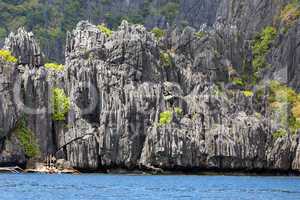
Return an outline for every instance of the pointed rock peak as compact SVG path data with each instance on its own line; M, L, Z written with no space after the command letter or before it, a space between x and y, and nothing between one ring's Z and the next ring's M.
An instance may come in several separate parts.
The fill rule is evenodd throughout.
M32 67L37 67L43 65L43 63L42 54L39 46L34 37L34 35L32 32L28 32L23 28L19 28L16 33L10 33L8 37L5 40L4 50L5 49L10 50L14 56L18 59L19 64L26 65L28 65Z
M122 30L126 32L138 31L139 32L146 32L146 30L144 26L139 24L132 24L125 20L124 19L121 23L121 24L118 28L118 30L122 31Z
M193 28L189 26L187 26L187 28L186 26L182 32L183 37L184 35L188 35L191 36L195 34L196 30Z
M122 20L121 25L120 23L119 29L124 29L128 28L129 24L128 21L124 20Z
M131 39L135 40L143 38L146 39L150 34L143 25L137 24L132 24L128 22L125 20L123 20L121 24L118 28L118 29L114 34L112 38L114 40L120 40L120 38L126 39L127 40L131 40Z
M107 38L104 33L101 33L100 29L96 26L87 21L80 21L72 32L67 32L66 49L65 54L67 59L75 56L76 57L82 54L95 48L100 48L98 47L104 46L103 45L107 39Z
M73 31L92 31L99 32L99 30L96 26L92 24L88 21L82 21L78 22L78 23L75 30Z

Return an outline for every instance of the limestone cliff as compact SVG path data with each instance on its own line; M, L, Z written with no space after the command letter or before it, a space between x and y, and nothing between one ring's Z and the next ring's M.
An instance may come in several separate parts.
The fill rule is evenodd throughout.
M140 25L133 25L123 21L120 27L110 35L103 32L93 25L85 21L79 22L75 30L67 34L66 53L66 62L63 71L55 71L44 66L42 54L31 33L26 32L22 29L8 37L5 48L10 50L19 61L14 64L1 59L0 136L0 165L15 163L24 164L28 158L17 134L19 122L25 119L27 126L34 134L40 150L39 157L52 153L71 162L74 168L95 170L119 167L130 169L148 169L159 168L171 170L263 170L300 171L300 158L299 131L282 125L277 113L271 111L270 99L271 93L269 84L271 80L279 80L290 91L299 91L299 32L300 20L296 19L288 27L281 21L275 19L289 1L281 1L274 3L270 0L256 1L251 0L231 1L225 0L219 2L214 25L198 31L188 27L182 31L168 30L163 38L157 38ZM254 64L257 56L252 45L265 27L278 30L263 57L267 67L257 69ZM64 120L54 120L50 101L54 88L61 88L70 99L70 108ZM287 128L286 134L273 134ZM289 107L285 112L290 114ZM242 78L246 83L242 84Z

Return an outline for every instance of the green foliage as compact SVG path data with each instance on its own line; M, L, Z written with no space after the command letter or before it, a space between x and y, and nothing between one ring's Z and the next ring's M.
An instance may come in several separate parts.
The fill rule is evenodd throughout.
M173 115L172 111L165 111L161 113L160 114L159 125L162 125L160 126L170 124L172 120L172 115Z
M286 25L289 27L291 26L299 19L300 15L300 7L299 2L298 0L294 0L294 1L286 5L282 10L280 16L281 21Z
M198 32L197 33L196 31L195 36L199 39L203 38L206 34L205 32L201 31Z
M224 92L223 88L218 85L214 85L211 89L211 94L218 97L223 96L224 96Z
M288 121L288 125L290 130L292 134L295 134L296 133L299 128L300 130L300 118L295 117L297 116L292 115L290 117L289 115Z
M244 81L240 78L235 77L234 79L233 77L232 83L234 83L236 85L243 86L241 87L245 86L245 85Z
M255 72L256 72L263 68L267 66L266 58L266 54L267 54L270 48L272 43L276 37L277 35L277 31L274 27L268 26L265 28L264 28L262 32L255 38L253 43L252 46L252 50L254 55L253 64L252 62Z
M165 4L160 10L161 14L166 17L167 21L172 22L174 19L179 13L180 4L179 0L172 0L172 1Z
M54 70L55 71L60 72L64 71L64 65L55 63L46 63L45 66L46 69Z
M160 59L163 66L164 67L171 67L172 65L172 58L170 54L166 52L160 52Z
M265 54L269 49L272 42L275 38L277 36L277 32L275 28L273 27L269 26L263 29L263 30L256 39L253 45L253 50L254 54Z
M111 37L113 33L114 32L105 25L106 24L102 24L97 26L99 30L103 33L108 37Z
M256 118L261 119L262 118L262 114L257 112L255 112L254 115Z
M127 14L129 15L121 17L122 20L125 20L132 24L139 24L143 25L145 21L144 17L138 12L133 12L129 13Z
M13 56L12 56L11 52L7 50L2 50L1 48L0 53L0 58L7 62L16 63L17 63L17 58L16 58Z
M178 107L175 107L174 109L175 113L179 116L182 116L183 112L182 108Z
M277 81L272 80L274 81L270 81L269 85L271 92L269 99L270 101L275 102L273 101L286 102L292 104L296 103L299 100L298 95L295 90Z
M69 112L70 106L70 101L69 97L66 96L63 90L63 89L58 88L54 88L52 92L52 100L53 112L52 116L53 120L58 121L64 121L65 119L66 114Z
M263 67L267 66L267 62L265 56L266 55L256 55L254 58L252 63L254 68L256 72L260 69L265 68Z
M277 139L280 138L284 137L288 135L287 131L284 129L280 129L278 130L272 134L273 138Z
M157 40L159 40L165 36L166 32L165 31L161 29L156 27L157 28L153 28L151 31L154 35Z
M276 81L271 81L269 85L270 89L270 94L268 99L273 113L276 113L280 115L281 120L281 125L288 128L291 133L295 133L299 128L300 130L300 96L296 91L289 87Z
M244 90L246 91L243 91L244 96L249 97L251 97L255 94L253 92L249 90Z
M0 38L1 43L10 31L15 31L20 27L25 27L28 31L32 31L36 36L47 59L58 62L62 62L64 58L63 54L67 31L70 31L75 28L77 23L81 20L88 20L94 24L98 24L100 20L105 22L109 28L114 29L118 27L123 19L127 19L130 23L141 24L145 24L146 19L149 19L154 16L165 17L169 24L174 23L174 19L179 13L179 0L170 0L167 2L158 2L151 0L144 0L139 2L138 5L128 7L124 6L124 2L109 0L95 0L91 1L75 0L2 0L0 3ZM119 7L116 9L113 7Z
M22 119L18 124L18 125L15 131L17 137L24 151L26 156L30 158L37 157L40 153L39 145L37 143L35 136L32 131L28 128L24 119Z
M292 109L293 116L298 119L300 119L300 103L298 100L294 105ZM299 97L298 98L299 100Z

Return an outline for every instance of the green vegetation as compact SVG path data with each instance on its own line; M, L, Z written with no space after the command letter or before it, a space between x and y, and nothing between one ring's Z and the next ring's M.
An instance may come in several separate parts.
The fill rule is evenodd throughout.
M1 48L0 53L0 58L7 62L16 63L17 63L17 58L16 58L13 56L12 56L11 52L7 50L2 50Z
M248 90L244 91L243 92L244 96L248 97L252 97L254 94L252 91Z
M97 26L99 30L103 33L108 37L111 37L113 33L114 32L105 25L106 24L102 24Z
M283 137L284 137L288 134L286 130L284 129L280 129L278 130L272 134L273 138L277 139Z
M182 108L178 107L175 107L174 109L175 113L179 116L182 116L183 112Z
M166 17L167 21L172 22L177 15L179 14L180 2L179 0L172 0L172 1L167 3L160 9L160 13L164 16Z
M160 114L159 125L162 126L162 125L166 125L171 123L172 119L173 112L171 111L165 111L161 113Z
M183 113L183 112L182 108L178 107L173 108L172 110L168 110L160 113L159 124L159 126L161 126L169 124L172 122L173 114L175 113L177 117L182 117Z
M66 114L69 112L70 106L70 101L69 97L66 96L63 90L63 89L58 88L54 88L52 92L52 100L53 112L52 116L53 120L58 121L64 121L65 119Z
M272 80L274 81L270 81L269 87L270 85L271 94L269 100L272 102L276 102L274 101L293 103L291 104L297 103L299 99L298 95L295 90L277 81Z
M24 119L23 119L18 123L17 128L15 131L17 137L27 157L31 158L39 156L40 152L40 150L36 140L35 136L32 131L28 128Z
M271 47L272 42L273 42L277 35L277 31L276 28L270 26L266 26L261 33L257 35L253 42L252 46L252 50L254 55L253 63L254 71L257 72L261 69L267 66L266 55L270 49Z
M157 40L159 40L165 36L166 32L165 31L161 29L156 27L157 28L153 28L151 31L154 35Z
M46 63L45 66L46 69L54 70L55 71L60 72L64 71L64 65L55 63Z
M289 87L276 81L271 81L270 84L270 91L269 102L273 113L276 114L280 116L280 122L282 127L287 128L287 130L293 134L299 129L300 129L300 96L296 91Z
M171 67L172 65L172 58L170 54L166 52L160 52L160 60L164 68L165 67Z
M232 83L234 83L234 84L242 87L246 85L245 84L244 81L240 78L235 77L235 78L232 79Z
M214 96L221 97L219 96L224 96L224 90L221 85L214 85L211 89L211 94Z
M198 32L197 33L196 31L195 36L199 39L203 38L206 34L205 32L201 31Z
M292 0L294 1L290 3L285 6L282 10L280 16L281 21L287 26L289 27L291 26L299 19L300 15L300 9L299 0Z
M95 0L91 1L75 0L4 0L0 2L1 13L0 11L0 40L3 41L6 36L12 31L16 31L20 27L25 27L28 31L32 31L39 41L47 59L62 63L64 57L63 53L67 30L68 32L75 28L77 23L81 20L88 20L94 24L98 24L103 22L107 23L107 27L113 30L117 28L123 19L127 19L130 23L139 24L145 24L146 19L150 17L162 16L164 15L169 24L173 24L175 19L179 12L179 0L170 0L166 3L160 2L157 3L151 0L145 0L140 2L139 5L130 7L124 6L124 2L108 0Z
M127 14L129 15L121 17L121 20L125 20L132 24L138 24L142 25L146 22L143 20L145 20L141 14L142 13L136 12L138 11L134 11L129 13Z

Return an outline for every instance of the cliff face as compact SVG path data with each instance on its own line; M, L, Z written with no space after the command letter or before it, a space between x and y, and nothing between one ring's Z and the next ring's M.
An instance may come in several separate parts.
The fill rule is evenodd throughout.
M274 132L282 128L277 117L270 111L268 81L278 80L299 91L299 20L295 21L285 32L281 32L277 35L265 56L269 67L259 70L256 84L246 86L231 80L245 73L245 68L249 69L248 77L252 76L254 55L251 43L257 33L269 25L280 29L285 25L273 19L288 1L274 2L270 0L260 1L220 1L213 27L197 32L191 28L187 28L183 31L169 30L163 38L157 39L142 26L128 24L125 20L111 36L101 32L97 27L85 21L80 22L75 29L67 35L65 68L63 72L57 72L45 68L40 51L32 35L21 29L8 37L5 48L10 49L19 61L16 65L1 60L1 91L0 104L1 130L0 161L2 165L12 163L25 163L28 157L17 136L18 124L25 112L28 129L32 130L39 145L41 158L52 153L71 162L72 166L82 169L98 169L118 167L131 168L193 169L246 170L267 170L300 171L300 158L299 131L275 137ZM55 121L51 115L51 95L54 88L62 88L70 98L71 106L65 121ZM203 1L203 8L211 4ZM256 90L259 85L264 89Z

